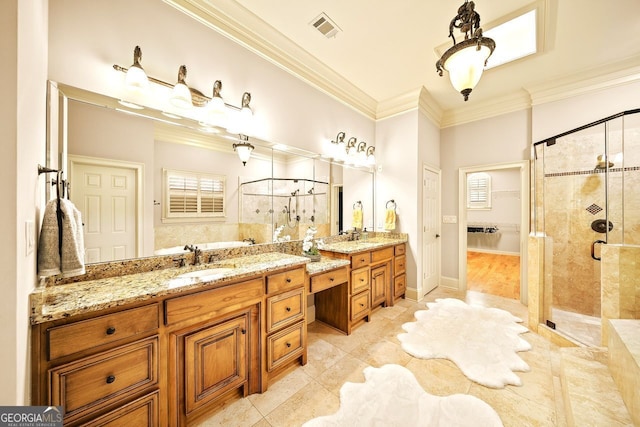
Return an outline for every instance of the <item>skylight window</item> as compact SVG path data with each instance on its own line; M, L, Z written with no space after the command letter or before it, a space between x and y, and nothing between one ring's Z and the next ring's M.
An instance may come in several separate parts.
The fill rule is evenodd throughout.
M536 15L536 8L526 13L483 32L484 36L491 38L495 41L496 47L492 55L487 62L486 70L491 68L519 59L537 52Z

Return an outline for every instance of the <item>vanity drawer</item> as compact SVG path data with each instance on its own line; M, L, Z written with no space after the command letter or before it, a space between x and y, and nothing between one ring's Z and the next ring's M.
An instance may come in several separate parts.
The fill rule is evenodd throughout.
M303 320L292 326L272 335L267 338L267 370L271 371L279 366L288 362L302 355L304 351L304 332L303 328L306 327Z
M375 263L381 261L391 259L394 255L394 249L393 247L389 247L387 248L386 248L374 251L371 254L371 263Z
M356 320L361 318L368 314L370 306L369 299L369 292L367 291L352 297L351 300L351 321Z
M299 288L267 299L267 332L271 332L287 324L304 317L304 288Z
M351 256L351 268L354 269L360 268L360 267L368 265L371 261L370 252L365 252L363 253Z
M404 243L395 246L395 256L397 256L404 255L406 251L406 247Z
M353 295L363 291L369 289L369 281L370 271L368 267L367 267L351 271L351 294Z
M118 399L137 392L158 383L158 335L89 357L78 360L49 370L50 406L63 406L65 422L87 413L94 412L113 403Z
M406 274L402 274L394 278L394 296L396 297L400 296L405 293L406 289Z
M159 392L156 391L136 400L122 406L104 415L89 422L82 424L82 427L100 427L133 426L155 426L159 425L159 400L158 396Z
M299 286L304 286L305 274L305 268L298 268L298 269L287 271L280 273L267 276L266 293L269 294L287 290Z
M48 338L49 360L69 355L101 345L113 342L147 332L156 330L159 326L159 310L158 303L146 306L127 310L86 320L55 327L48 330Z
M170 325L181 321L198 317L205 319L212 318L224 313L241 308L247 304L263 296L263 279L256 279L248 281L196 293L180 297L173 298L165 301L165 324Z
M348 282L348 278L349 274L347 268L346 267L334 270L311 277L310 284L310 293L315 293L332 287L340 284Z
M402 256L397 256L394 261L394 275L397 275L405 273L406 269L406 258L403 254Z

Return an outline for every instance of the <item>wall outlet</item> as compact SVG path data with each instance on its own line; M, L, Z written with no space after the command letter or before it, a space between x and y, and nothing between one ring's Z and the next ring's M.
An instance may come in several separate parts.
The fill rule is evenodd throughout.
M442 223L453 224L457 223L457 216L453 215L443 215L442 219Z

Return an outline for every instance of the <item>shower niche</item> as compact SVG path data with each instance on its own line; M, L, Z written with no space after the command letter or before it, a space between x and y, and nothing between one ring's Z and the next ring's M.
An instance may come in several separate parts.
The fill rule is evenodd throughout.
M532 232L544 239L543 270L541 274L543 322L575 341L590 346L600 346L602 339L602 310L607 291L603 291L602 276L602 245L640 246L640 130L640 109L624 112L535 143L533 147L533 172L534 176L532 224ZM634 296L632 310L637 316L640 308Z

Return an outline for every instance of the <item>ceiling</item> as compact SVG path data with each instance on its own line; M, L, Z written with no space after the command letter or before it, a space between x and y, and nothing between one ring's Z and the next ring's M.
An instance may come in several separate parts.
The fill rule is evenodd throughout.
M447 76L439 77L434 66L439 56L435 49L449 47L448 26L463 1L421 0L384 1L380 0L164 0L171 4L372 118L379 119L428 103L431 117L444 126L465 116L477 116L481 110L499 112L523 108L554 93L566 93L579 87L603 85L607 82L640 78L640 0L617 0L610 2L595 0L476 0L476 10L480 15L484 31L533 7L538 9L539 53L486 71L467 102L452 87ZM334 38L326 38L310 24L323 11L342 29Z

